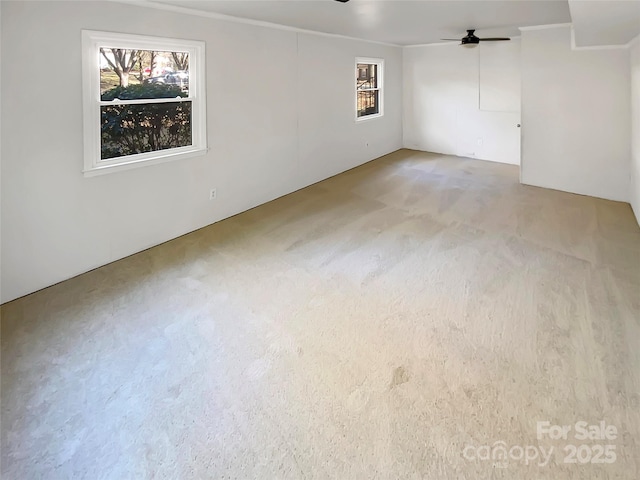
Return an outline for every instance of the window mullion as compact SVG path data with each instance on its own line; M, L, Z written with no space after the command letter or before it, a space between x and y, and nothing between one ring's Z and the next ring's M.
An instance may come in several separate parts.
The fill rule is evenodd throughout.
M113 101L102 101L102 100L98 102L100 106L113 106L131 104L133 105L138 104L151 104L166 103L185 102L195 100L191 97L176 97L172 98L167 98L145 99L129 99Z

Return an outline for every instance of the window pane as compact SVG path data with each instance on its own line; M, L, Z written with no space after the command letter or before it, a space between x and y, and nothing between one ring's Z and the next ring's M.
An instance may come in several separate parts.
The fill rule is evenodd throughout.
M361 91L357 92L357 116L360 117L379 113L379 91L375 90L376 91Z
M111 100L116 97L122 99L122 95L129 96L128 98L167 98L161 94L162 90L147 90L140 93L140 85L153 85L158 84L176 87L174 92L184 92L184 96L188 96L189 86L189 54L185 52L177 52L108 48L100 48L100 89L102 100Z
M360 89L377 88L377 64L357 64L357 88Z
M124 105L120 104L101 106L101 160L123 156L192 145L191 121L192 122L191 101L165 103Z

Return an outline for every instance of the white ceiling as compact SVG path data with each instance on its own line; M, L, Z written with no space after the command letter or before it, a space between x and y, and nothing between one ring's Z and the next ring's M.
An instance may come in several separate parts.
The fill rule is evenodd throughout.
M440 38L460 38L465 35L465 29L476 28L478 37L503 36L519 36L518 27L571 22L567 0L518 0L496 1L478 0L456 1L352 0L345 4L330 0L155 0L154 2L202 11L267 22L298 28L400 45L410 45L441 42Z
M624 45L640 33L640 0L352 0L345 4L330 0L129 0L133 3L161 5L211 14L224 15L309 30L400 45L413 45L440 42L442 38L461 38L467 29L475 27L477 36L519 36L518 27L534 26L573 22L576 46Z
M640 33L640 0L617 0L599 1L569 0L569 5L575 32L575 46L622 45L627 43Z

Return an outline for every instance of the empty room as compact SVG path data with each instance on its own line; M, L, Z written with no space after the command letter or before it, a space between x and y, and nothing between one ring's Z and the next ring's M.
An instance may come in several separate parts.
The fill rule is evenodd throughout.
M1 365L1 477L7 479L640 479L640 2L568 0L472 1L328 0L199 1L195 0L13 1L0 1Z

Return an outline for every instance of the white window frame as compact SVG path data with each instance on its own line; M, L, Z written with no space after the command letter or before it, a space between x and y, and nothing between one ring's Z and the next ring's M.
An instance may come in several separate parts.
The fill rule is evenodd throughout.
M166 162L205 154L207 150L205 60L205 42L199 41L87 30L82 30L84 142L84 176L91 176ZM162 103L181 101L191 101L191 111L192 145L101 160L101 143L100 106L111 104L119 101L101 102L100 87L100 47L129 49L189 52L189 96L184 98L125 100L120 102L129 104Z
M355 62L355 71L357 72L358 64L373 64L377 65L377 88L371 89L358 90L357 85L357 75L354 80L355 110L355 118L356 122L364 121L382 117L384 114L384 59L364 57L356 57ZM373 91L377 90L378 92L379 111L375 114L371 114L358 117L358 91Z

